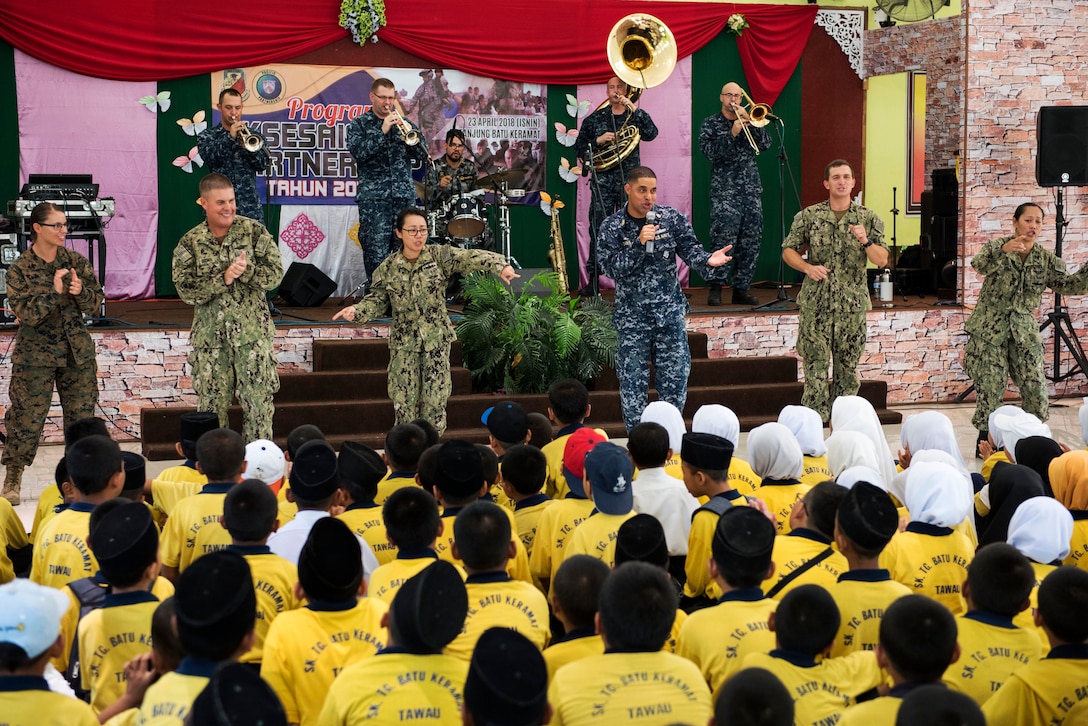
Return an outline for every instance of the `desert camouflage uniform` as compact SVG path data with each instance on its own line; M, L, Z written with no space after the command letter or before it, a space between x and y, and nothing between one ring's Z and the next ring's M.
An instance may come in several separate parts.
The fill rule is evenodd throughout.
M454 273L467 274L478 271L501 272L508 263L501 254L479 250L463 250L449 245L426 245L415 262L406 259L399 251L386 258L376 271L369 292L355 307L354 323L363 324L381 315L391 305L392 317L389 340L390 360L388 378L388 394L394 405L396 425L408 423L417 418L429 420L441 435L446 429L446 403L452 389L449 354L455 331L445 307L445 292L448 280Z
M271 161L271 157L266 144L255 152L247 151L237 139L231 138L229 131L220 124L201 133L197 139L199 152L210 173L219 173L227 177L234 186L237 214L257 220L263 220L264 216L256 188L255 173L266 171ZM260 136L256 130L251 127L250 132Z
M461 194L476 190L477 168L475 163L463 157L458 167L451 166L444 155L433 162L434 168L428 173L430 186L433 191L431 199L431 208L443 210L436 224L436 236L439 240L456 244L462 247L474 246L480 248L491 249L490 238L486 225L483 233L473 238L462 238L449 235L447 227L451 218L452 210L451 200L455 200ZM438 186L438 180L447 175L452 177L450 184L445 190ZM480 200L480 197L473 197L474 203Z
M988 429L988 415L1001 405L1009 375L1022 395L1022 408L1045 421L1049 417L1043 346L1035 311L1040 307L1042 293L1046 287L1063 294L1085 294L1088 290L1088 265L1073 275L1067 274L1065 264L1060 258L1036 243L1023 261L1018 253L1004 253L1001 247L1014 237L1009 236L988 241L972 259L972 268L985 277L975 309L965 325L969 337L964 356L964 368L975 384L977 395L976 409L972 421L979 431Z
M428 142L422 135L418 145L408 146L395 126L386 135L381 132L383 121L370 110L354 119L347 128L347 148L356 161L358 182L356 200L359 211L359 240L364 254L364 265L368 278L372 279L375 270L391 251L393 244L393 229L397 215L403 208L414 205L416 196L411 173L411 159L423 162L427 159Z
M860 224L865 228L868 241L885 248L883 237L883 222L870 210L853 202L842 218L837 220L827 200L801 210L794 218L790 232L782 246L807 255L808 264L826 266L829 276L820 282L805 276L798 298L799 312L797 350L802 359L805 378L802 404L819 412L825 422L829 419L831 402L839 396L856 394L860 386L856 368L866 341L866 312L871 309L866 272L867 254L847 225ZM833 365L831 386L827 378L829 362Z
M447 93L440 79L436 79L432 73L427 73L421 76L421 82L413 96L411 103L411 108L416 114L418 124L425 133L428 141L435 138L440 131L445 122L444 107L444 100ZM426 140L420 143L427 144Z
M33 464L44 423L50 407L55 383L62 407L64 428L75 421L93 415L98 395L95 345L85 327L83 316L96 314L104 299L103 290L87 260L72 250L60 247L54 262L46 262L31 250L24 252L9 268L6 279L8 304L20 322L11 357L10 405L5 415L7 438L0 463L8 467L24 468ZM80 295L57 294L53 286L56 270L74 268L83 285Z
M205 221L184 235L174 252L172 268L173 281L182 300L195 308L190 341L193 349L189 356L193 387L199 398L199 410L217 412L221 427L228 427L228 410L235 396L243 410L245 441L273 438L273 395L280 388L273 349L274 327L265 298L265 291L275 288L284 275L278 246L264 226L253 220L238 215L223 239L216 239ZM243 250L246 254L247 270L229 286L224 282L223 273Z
M622 412L628 430L637 425L648 398L649 362L654 364L656 390L660 398L683 410L691 361L684 318L689 308L677 278L676 263L677 255L706 279L717 279L720 273L707 264L708 255L696 238L690 222L682 213L670 207L658 205L655 210L658 228L652 255L638 239L645 220L632 218L625 209L607 218L602 225L600 240L601 270L616 281L616 304L613 320L617 333L616 370L619 381Z
M598 260L586 259L585 266L587 276L591 281L599 272L601 227L605 218L625 208L627 200L624 188L628 171L641 165L639 145L636 145L628 157L611 169L597 172L597 186L591 186L590 231L598 230ZM589 114L582 122L575 146L577 157L586 160L592 143L594 155L602 150L595 140L606 132L616 132L627 118L627 125L639 128L640 141L653 141L660 133L648 113L640 108L629 115L627 111L619 115L613 114L610 104Z
M699 137L700 149L711 165L710 195L711 205L710 245L715 250L733 244L730 254L735 258L723 268L726 276L732 268L733 289L746 291L750 288L760 250L763 231L763 218L761 204L762 185L755 159L756 155L743 132L733 137L731 132L732 122L719 112L703 121ZM748 126L753 138L760 150L767 150L772 143L767 129Z

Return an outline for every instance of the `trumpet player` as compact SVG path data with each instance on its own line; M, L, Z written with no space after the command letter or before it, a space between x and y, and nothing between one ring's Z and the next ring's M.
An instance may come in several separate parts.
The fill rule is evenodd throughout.
M422 164L428 157L428 142L417 127L401 115L396 105L398 97L393 81L379 77L372 84L370 95L371 108L351 121L347 130L347 149L356 162L358 186L355 198L360 212L358 238L362 248L364 265L368 280L372 280L375 268L392 252L394 244L393 233L394 223L400 210L414 205L416 196L411 173L413 159Z
M630 100L630 88L623 80L614 76L608 80L606 88L607 96L605 104L584 119L580 127L575 149L584 166L591 164L593 157L599 157L602 151L614 149L625 125L638 130L640 141L653 141L658 135L659 131L649 114ZM629 170L641 166L639 141L625 158L606 170L595 165L596 183L591 185L590 232L592 238L597 241L604 219L623 208L627 201L624 187ZM600 272L594 252L598 246L598 242L591 245L590 253L584 261L586 282L581 291L582 296L596 294L595 281Z
M748 112L744 106L744 92L736 82L730 82L723 85L720 96L721 111L705 119L701 126L699 138L700 149L711 165L710 197L711 205L710 243L713 249L733 245L732 280L732 305L755 305L759 302L749 291L759 254L763 230L761 199L762 186L755 158L759 150L766 150L772 143L767 129L751 126ZM721 306L721 285L710 283L707 305Z
M198 150L210 173L222 174L231 181L235 193L237 214L263 223L264 217L256 187L255 173L266 171L271 160L267 145L257 131L248 128L243 120L243 105L241 94L233 88L226 88L220 92L216 108L220 112L221 124L203 131L197 138ZM260 145L252 144L248 150L241 142L247 132L260 140Z

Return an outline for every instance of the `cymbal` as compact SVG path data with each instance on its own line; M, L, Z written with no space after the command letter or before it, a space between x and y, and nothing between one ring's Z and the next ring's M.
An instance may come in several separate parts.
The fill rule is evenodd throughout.
M477 178L477 187L492 190L496 190L497 186L505 181L508 184L516 186L524 180L526 170L515 168L495 171L490 176L486 175Z

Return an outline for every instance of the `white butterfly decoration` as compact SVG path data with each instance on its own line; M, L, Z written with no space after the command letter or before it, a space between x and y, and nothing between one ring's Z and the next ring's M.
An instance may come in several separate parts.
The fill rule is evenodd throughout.
M571 147L575 145L578 133L577 129L567 129L565 125L559 122L555 122L556 136L557 141L562 145L566 147Z
M190 150L187 155L179 156L172 161L173 165L180 168L187 173L193 173L193 164L199 167L204 166L204 161L200 155L197 146L193 146Z
M177 119L176 123L182 128L186 135L195 136L206 130L208 125L205 119L205 111L202 109L196 112L192 119L186 118Z
M561 202L557 194L554 198L546 192L542 191L540 193L540 206L543 212L549 216L553 216L553 210L557 213L565 206L565 202Z
M586 115L589 110L589 101L580 101L574 96L570 94L566 94L567 105L566 109L569 115L577 119Z
M141 97L138 102L146 107L150 112L155 113L157 108L164 112L170 108L171 102L171 92L167 90L160 92L154 96L150 95Z
M569 183L576 182L583 172L582 166L580 160L576 166L572 167L569 162L565 157L561 157L560 166L558 170L560 177L565 181Z

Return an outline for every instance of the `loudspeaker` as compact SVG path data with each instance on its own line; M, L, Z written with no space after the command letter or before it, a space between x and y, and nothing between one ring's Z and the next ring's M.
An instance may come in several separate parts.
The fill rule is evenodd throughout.
M538 281L529 284L533 277L543 271L551 271L552 268L522 268L516 270L519 277L512 280L510 284L510 289L513 295L520 296L524 290L533 295L540 297L547 297L551 292Z
M936 216L951 217L958 216L958 182L955 175L955 170L951 168L934 169L931 174L933 195L932 200L932 214Z
M1088 106L1050 106L1040 108L1037 120L1037 144L1036 175L1038 184L1043 187L1062 186L1088 186Z
M958 217L933 216L932 221L932 226L930 238L930 248L936 261L939 265L948 260L957 258L958 252Z
M279 295L289 305L297 307L306 307L319 306L335 291L337 284L314 265L306 263L292 262L283 278L279 288Z

